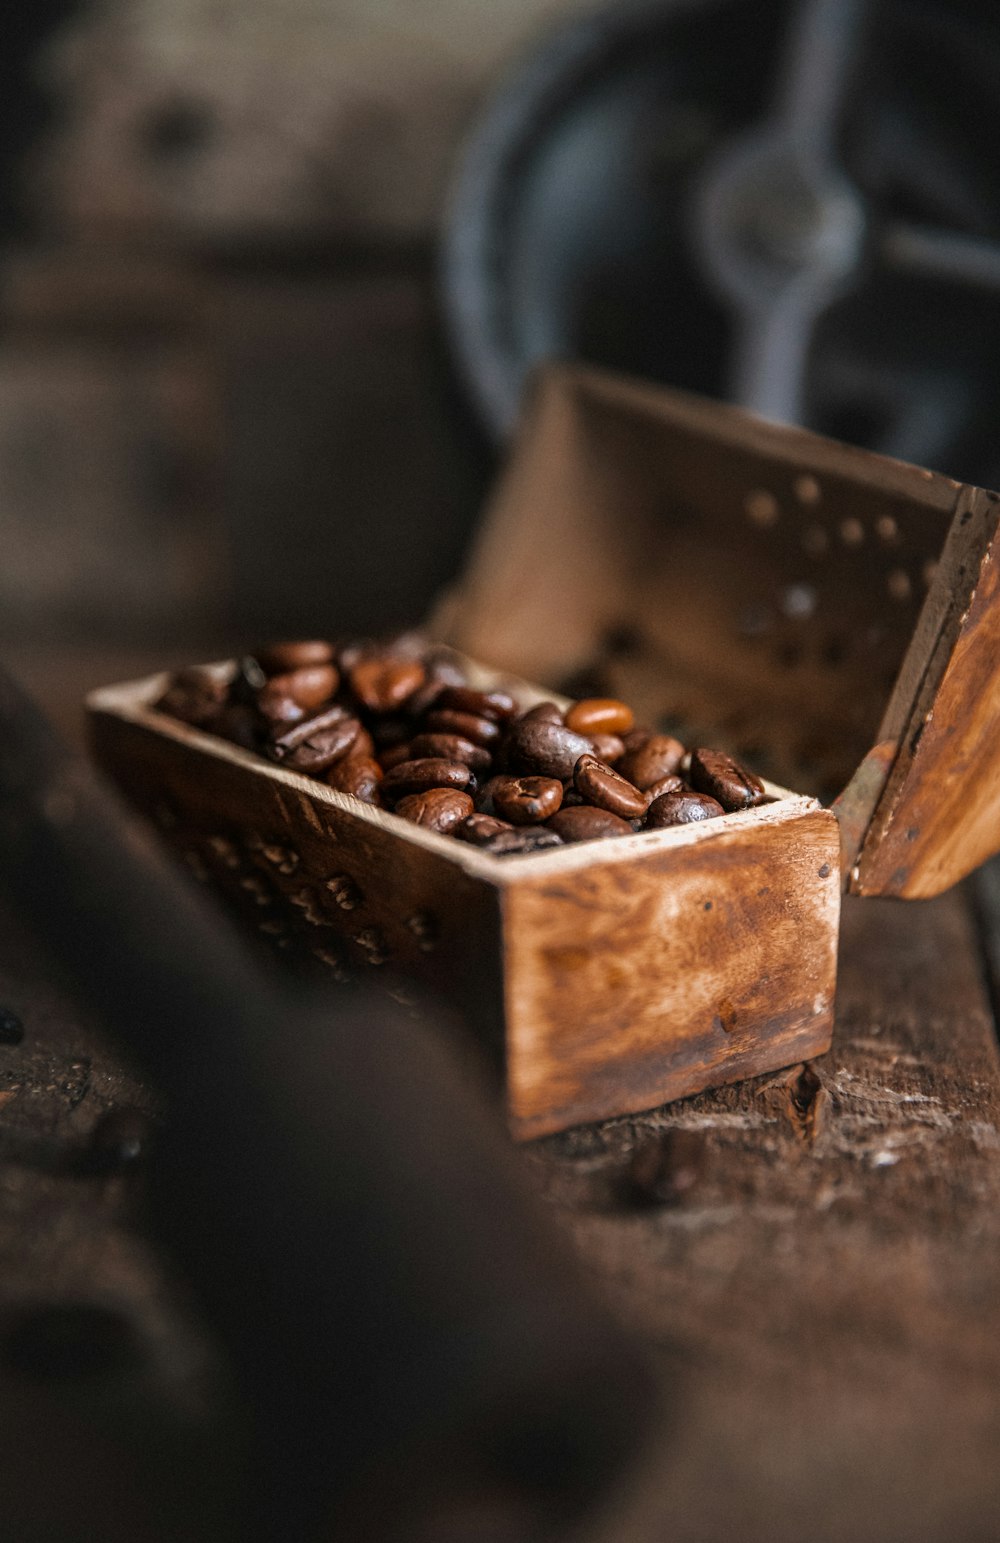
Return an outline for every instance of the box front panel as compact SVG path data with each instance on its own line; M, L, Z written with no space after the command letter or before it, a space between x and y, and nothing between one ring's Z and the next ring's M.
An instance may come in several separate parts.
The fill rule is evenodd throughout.
M741 823L684 847L518 881L504 896L510 1112L520 1136L540 1135L585 1121L635 1111L718 1084L784 1066L827 1050L832 1029L839 910L838 827L830 812L814 808L771 824Z

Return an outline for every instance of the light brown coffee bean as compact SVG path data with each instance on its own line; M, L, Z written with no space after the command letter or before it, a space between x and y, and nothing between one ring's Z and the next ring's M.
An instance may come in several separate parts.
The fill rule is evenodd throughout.
M506 722L513 718L517 711L517 705L509 694L500 690L482 691L465 686L449 686L443 691L436 704L437 708L465 713L475 717L484 717L499 722Z
M258 701L261 706L266 697L288 696L301 707L310 710L320 707L334 695L339 684L339 673L333 665L315 665L270 677L261 690Z
M443 834L450 832L473 812L472 797L454 788L433 787L404 797L395 805L395 813L406 820Z
M574 773L574 782L578 791L585 800L596 808L608 811L627 820L635 819L645 814L648 802L648 797L610 767L592 755L584 755L577 762Z
M436 706L425 718L426 732L455 734L483 747L490 748L499 742L501 735L501 726L494 719Z
M527 826L502 832L492 837L484 846L483 850L497 857L510 857L561 846L563 841L556 832L546 826Z
M413 758L436 757L465 763L478 773L490 768L492 758L489 750L459 735L438 733L422 733L412 741L411 750Z
M500 816L516 826L539 824L557 811L562 803L563 793L562 783L557 778L501 776L495 779L492 796L495 809Z
M474 812L461 821L454 829L454 834L460 839L476 846L484 846L495 836L507 831L511 831L515 828L507 822L493 816Z
M679 791L662 794L651 803L645 818L645 829L656 829L713 819L725 814L725 809L714 799L698 792Z
M639 748L627 751L617 766L617 770L640 789L646 790L663 777L676 773L685 753L684 746L670 735L650 735Z
M576 732L588 735L601 734L624 735L634 727L634 712L625 703L616 699L595 697L579 700L566 712L565 719L566 726Z
M503 749L510 772L551 777L567 782L573 775L575 766L581 755L590 754L590 741L559 724L540 720L526 721L522 719L511 726Z
M254 656L264 673L269 676L287 673L306 667L329 665L334 657L334 647L330 642L318 640L276 642L256 652Z
M337 709L338 717L326 713L297 726L271 747L271 754L288 769L312 775L322 772L348 753L355 741L361 726L357 719L344 713L344 709Z
M552 701L541 701L527 710L521 715L520 722L549 722L563 724L563 711Z
M435 788L452 788L461 791L475 787L475 779L469 767L462 763L435 758L409 759L392 767L384 776L381 786L382 797L389 803L401 797ZM470 805L466 813L471 812L472 804L470 797Z
M382 768L372 758L359 754L353 746L350 753L325 772L325 781L336 790L349 794L367 803L374 804L379 802L378 789L383 777Z
M767 798L762 781L737 763L734 758L721 751L700 748L692 751L688 778L695 789L717 800L727 812L734 812L758 805Z
M588 734L591 743L593 754L600 760L608 764L615 764L625 753L624 741L618 736L613 734Z
M564 842L575 843L634 834L629 822L608 811L585 805L575 807L563 807L546 824L546 828L556 832Z
M426 674L424 666L418 659L397 655L374 654L361 658L350 671L349 680L351 689L360 702L372 713L387 713L402 707L425 682Z

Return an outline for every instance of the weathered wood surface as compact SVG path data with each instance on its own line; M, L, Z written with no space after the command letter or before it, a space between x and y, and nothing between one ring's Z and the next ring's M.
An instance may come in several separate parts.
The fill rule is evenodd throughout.
M821 1088L800 1075L771 1077L548 1140L524 1151L538 1182L626 1318L646 1337L660 1365L672 1412L633 1491L588 1530L587 1543L702 1543L735 1536L747 1543L881 1543L995 1539L1000 1491L1000 1073L966 897L957 893L924 906L849 900L845 920L838 1026L833 1052L815 1065ZM0 1213L0 1473L8 1533L19 1541L226 1539L231 1429L207 1345L174 1280L143 1239L138 1180L81 1173L76 1158L104 1109L149 1098L59 996L8 918L0 916L0 1002L19 1011L27 1029L22 1047L0 1047ZM135 1331L138 1352L115 1370L70 1376L10 1369L9 1345L25 1309L50 1301L98 1302L122 1314ZM671 1206L638 1210L623 1203L619 1181L636 1140L675 1126L704 1138L701 1178Z

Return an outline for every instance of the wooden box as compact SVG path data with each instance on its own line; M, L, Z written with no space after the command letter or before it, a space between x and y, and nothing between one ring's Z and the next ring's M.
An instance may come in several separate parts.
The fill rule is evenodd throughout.
M729 747L772 779L779 802L698 825L502 860L410 824L152 711L163 677L97 692L89 701L95 749L105 767L180 845L192 866L247 901L263 931L302 938L332 968L397 966L447 993L504 1063L511 1128L522 1138L645 1107L821 1053L831 1041L841 880L862 894L934 895L1000 847L1000 702L996 584L997 496L709 403L584 369L546 370L530 395L517 444L460 587L441 606L429 630L476 661L476 679L610 691L688 742ZM528 704L538 691L514 685Z

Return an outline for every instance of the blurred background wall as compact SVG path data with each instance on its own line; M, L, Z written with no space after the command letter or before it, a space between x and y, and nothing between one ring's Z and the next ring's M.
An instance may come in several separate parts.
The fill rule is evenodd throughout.
M480 499L487 463L459 406L436 327L433 281L436 236L460 136L505 65L555 16L585 9L584 0L82 0L48 0L7 21L0 169L0 648L47 695L56 676L67 698L123 661L169 663L278 631L391 626L418 619L458 562Z

